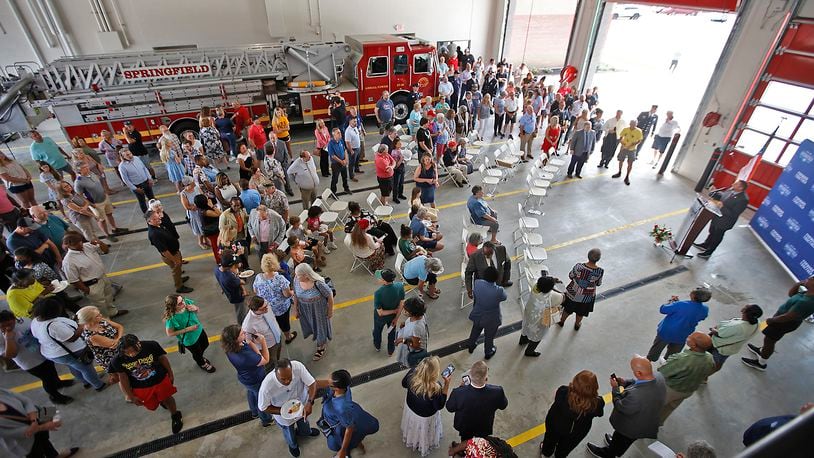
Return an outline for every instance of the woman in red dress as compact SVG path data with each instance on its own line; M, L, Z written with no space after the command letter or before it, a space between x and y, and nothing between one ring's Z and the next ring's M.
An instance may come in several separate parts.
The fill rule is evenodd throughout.
M546 155L546 162L550 156L550 151L553 147L556 155L557 147L559 140L561 130L558 116L555 115L550 118L549 122L541 148L543 153Z

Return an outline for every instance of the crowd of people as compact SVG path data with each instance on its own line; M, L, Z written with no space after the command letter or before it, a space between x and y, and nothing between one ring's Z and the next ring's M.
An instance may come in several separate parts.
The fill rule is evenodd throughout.
M494 416L510 402L502 387L488 383L487 362L476 361L453 389L454 365L444 368L432 351L426 301L440 298L439 278L445 267L436 254L450 244L440 229L437 196L444 171L463 187L474 168L466 152L469 138L519 140L524 162L535 159L532 144L540 132L542 158L571 153L567 176L580 178L586 161L597 148L602 152L599 167L607 168L615 155L626 185L646 138L653 137L651 165L656 168L678 127L670 111L659 127L656 105L626 123L621 112L604 121L597 87L580 92L564 83L557 91L526 69L484 60L459 49L440 58L438 98L422 95L415 84L405 133L395 123L395 109L386 90L373 110L380 137L372 158L381 206L406 204L410 220L396 232L389 222L350 200L344 222L322 220L337 196L340 177L345 197L355 195L351 187L365 171L365 126L361 114L338 96L331 98L330 125L318 120L314 132L315 148L294 153L286 110L277 106L268 125L239 104L200 110L199 131L177 136L163 125L156 146L199 249L212 251L214 279L234 309L235 320L220 331L220 344L246 393L249 410L263 426L278 425L292 456L299 456L301 438L325 435L328 448L340 458L365 449L364 438L379 431L379 421L351 398L351 373L335 369L328 380L316 380L303 362L281 357L281 349L299 337L314 341L313 363L326 357L333 335L335 284L322 274L338 247L331 223L343 228L346 249L372 272L378 286L373 296L372 345L378 353L383 348L408 371L401 381L406 391L401 427L404 444L424 456L441 445L443 408L454 414L454 427L461 439L449 447L450 456L515 457L510 445L493 435ZM121 287L108 279L102 256L130 230L117 225L109 196L116 193L105 167L132 193L144 215L148 240L172 272L174 292L164 299L163 329L205 374L217 371L206 355L210 341L184 273L179 231L152 190L158 178L139 130L126 123L122 138L104 130L97 150L76 137L69 152L34 130L30 149L48 193L48 201L39 206L28 169L0 152L0 217L9 235L2 242L0 282L10 309L0 311L0 354L39 379L53 404L68 404L74 400L60 391L75 382L58 378L56 364L67 366L75 379L99 392L117 383L127 402L150 410L167 409L173 434L183 429L183 416L175 401L176 379L162 345L126 332L120 318L129 312L113 304ZM659 426L758 331L761 306L744 305L741 315L700 333L695 327L708 316L709 289L697 288L683 301L675 296L659 310L664 315L647 356L630 360L631 377L610 376L613 434L605 434L605 446L587 444L595 456L621 456L636 439L657 437ZM466 239L464 286L472 305L468 318L473 323L465 346L473 354L482 334L486 361L496 354L495 338L502 323L501 305L510 297L512 261L499 237L501 220L476 184L466 205L472 223L486 228L488 239L475 231ZM600 249L593 249L568 272L568 285L542 271L524 308L520 344L532 359L548 328L575 314L575 331L591 313L604 275ZM566 456L588 435L593 418L605 415L597 374L584 369L557 390L546 417L547 430L539 452L544 456ZM0 389L0 423L8 424L0 449L16 455L58 456L47 436L61 425L59 417L45 417L27 397ZM749 367L764 371L776 343L814 312L814 277L792 286L789 299L767 323L763 346L747 345L757 358L742 358ZM744 185L719 199L730 203L729 215L738 218ZM731 226L713 228L703 248L711 253ZM404 193L406 164L417 158L410 199ZM251 282L250 251L256 250L260 269ZM298 189L303 211L298 215L288 204ZM320 398L323 412L312 428L309 416ZM329 177L330 185L320 194L320 179ZM395 269L385 267L390 256L397 256ZM228 174L235 166L239 179L234 183ZM291 315L299 321L299 330L293 330Z

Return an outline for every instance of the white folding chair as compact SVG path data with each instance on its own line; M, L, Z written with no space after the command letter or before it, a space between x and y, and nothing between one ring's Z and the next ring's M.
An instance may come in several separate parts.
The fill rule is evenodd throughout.
M458 182L454 180L453 175L448 166L444 164L443 160L439 160L437 163L443 173L444 174L439 174L439 185L443 185L447 182L452 181L456 187L463 187L464 185L463 183L459 184Z
M508 141L508 152L511 156L516 157L519 161L525 154L525 152L520 150L518 146L514 141L510 141L509 143Z
M535 178L539 180L544 180L548 182L549 186L551 182L554 178L554 174L543 170L544 166L541 160L538 159L531 171ZM541 185L537 187L542 187Z
M566 165L566 161L564 159L560 159L555 157L556 158L552 158L548 161L548 165L550 165L561 168Z
M486 164L481 164L478 168L482 178L482 183L484 190L486 196L492 197L496 194L498 186L500 182L500 178L489 174L489 170L486 168ZM488 160L488 156L486 159Z
M355 255L351 247L351 234L347 233L349 234L345 234L344 245L347 247L353 258L353 262L349 272L352 272L362 266L371 276L373 273L369 267L365 258L361 258Z
M472 219L468 210L462 214L462 223L465 231L467 232L466 237L468 239L469 234L477 232L485 239L487 238L490 227L476 224ZM464 245L468 241L464 238Z
M306 225L306 221L308 217L308 215L307 210L303 210L299 215L300 221L303 227L304 226Z
M516 157L509 154L505 154L502 156L498 156L497 153L493 153L493 158L496 165L504 170L505 170L504 176L504 180L508 178L509 176L513 176L515 172L517 167L520 163L520 159Z
M326 210L338 213L340 220L344 220L347 216L348 212L348 202L340 199L332 192L330 188L326 188L322 193L321 198Z
M341 224L340 221L339 214L336 212L329 211L328 206L319 198L315 200L313 205L321 207L324 211L320 216L320 222L334 228L339 226Z
M385 221L389 221L391 217L394 210L393 207L387 205L383 205L379 199L374 192L371 192L367 198L366 201L374 215L378 219ZM374 206L374 201L378 205Z
M518 214L524 225L530 230L534 230L539 228L539 223L538 218L525 216L523 209L523 205L521 203L517 203Z
M541 269L543 263L547 258L547 253L545 249L540 246L529 246L523 249L523 253L524 259L530 263L533 268L537 269Z
M515 250L515 254L516 256L521 248L532 247L543 247L543 239L542 235L528 228L522 219L518 221L519 227L515 234L513 232L513 242Z
M547 190L544 188L535 186L533 176L529 173L526 177L526 181L528 188L528 193L523 205L523 206L527 208L527 212L536 215L542 215L542 211L538 209L543 206L543 200L547 194ZM536 198L536 205L532 207L528 206L529 201Z

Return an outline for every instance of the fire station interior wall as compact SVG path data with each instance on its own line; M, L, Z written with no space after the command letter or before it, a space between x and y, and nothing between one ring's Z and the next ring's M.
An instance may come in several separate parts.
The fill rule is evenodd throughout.
M762 59L771 48L784 23L784 19L794 3L781 0L742 0L738 19L692 123L683 133L685 141L675 160L672 171L695 181L701 176L714 148L721 145L734 122L743 101L749 97L753 80L761 71ZM602 1L582 1L578 10L567 60L568 64L576 66L590 85L588 45L596 26L597 40L604 39L603 25L610 21L610 3L606 6L598 25L594 21ZM704 115L712 111L721 113L721 120L718 126L707 128L700 126ZM796 15L809 18L814 11L814 0L801 0ZM665 88L665 90L681 90L678 88Z
M498 50L506 0L460 0L445 2L422 0L410 3L394 0L233 0L226 2L215 0L177 1L151 0L101 0L114 31L123 31L116 17L113 2L118 6L129 46L124 51L150 50L154 47L195 44L200 47L227 46L269 42L276 39L294 37L298 40L342 41L345 35L357 34L409 32L433 42L444 40L471 40L472 54L486 56L495 56ZM14 2L45 61L49 62L66 54L55 41L51 47L46 41L30 6L40 1L9 0L0 2L0 39L0 67L23 61L37 61L36 56L7 2ZM85 0L43 0L54 5L77 54L95 54L111 52L110 34L100 33L89 3Z

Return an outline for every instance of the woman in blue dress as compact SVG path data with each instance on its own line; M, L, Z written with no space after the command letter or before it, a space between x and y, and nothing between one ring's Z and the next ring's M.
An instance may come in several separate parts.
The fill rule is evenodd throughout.
M332 372L330 380L320 381L317 386L328 386L328 391L323 397L322 416L318 422L319 427L326 435L328 448L337 453L335 457L340 458L350 457L350 451L358 448L364 455L365 449L363 441L366 436L376 433L379 428L378 420L360 407L357 403L353 402L350 388L351 376L347 370L342 369Z
M185 175L181 157L171 148L171 144L169 140L162 138L160 141L160 159L165 163L168 176L168 179L175 185L177 192L181 192L183 189L182 179Z

